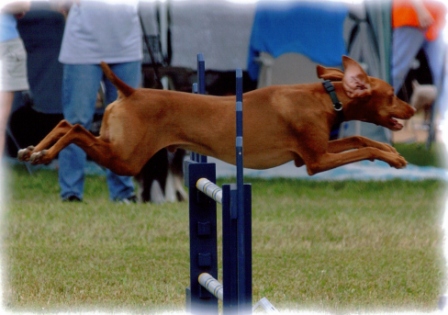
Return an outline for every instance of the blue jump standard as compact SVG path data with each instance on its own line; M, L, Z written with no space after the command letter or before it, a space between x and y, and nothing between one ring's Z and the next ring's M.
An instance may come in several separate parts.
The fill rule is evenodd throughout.
M236 72L236 146L237 184L224 184L222 189L215 185L216 179L216 171L215 164L207 162L207 157L195 153L191 155L191 159L185 162L185 183L189 186L190 254L190 287L186 289L187 297L187 311L193 315L218 314L218 299L223 298L223 315L238 314L252 314L252 250L251 209L251 185L243 183L243 151L242 72L239 68ZM223 286L216 280L218 276L217 245L217 220L216 207L217 202L222 204L223 264ZM204 57L199 53L198 58L198 77L197 92L201 94L205 93ZM202 285L198 282L201 276Z

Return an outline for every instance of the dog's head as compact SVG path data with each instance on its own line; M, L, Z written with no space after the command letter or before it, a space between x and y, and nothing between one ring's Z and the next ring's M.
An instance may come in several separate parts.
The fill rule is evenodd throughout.
M392 130L400 130L404 126L396 119L410 119L414 114L414 109L408 104L395 96L393 88L386 82L377 78L369 77L361 66L354 60L344 55L342 59L344 68L344 72L335 68L328 68L321 66L317 66L317 76L325 80L336 81L341 82L344 91L349 100L350 105L347 109L348 113L346 113L348 117L354 117L358 120L369 122L386 127Z

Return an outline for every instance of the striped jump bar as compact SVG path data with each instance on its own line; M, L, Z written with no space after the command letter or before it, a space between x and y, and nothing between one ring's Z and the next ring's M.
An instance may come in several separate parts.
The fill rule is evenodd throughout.
M214 277L207 273L201 273L198 278L198 280L202 287L203 287L221 301L223 301L223 285L217 280Z
M214 183L209 180L205 178L200 178L196 183L196 188L220 204L222 204L222 198L223 192L222 194L222 189Z

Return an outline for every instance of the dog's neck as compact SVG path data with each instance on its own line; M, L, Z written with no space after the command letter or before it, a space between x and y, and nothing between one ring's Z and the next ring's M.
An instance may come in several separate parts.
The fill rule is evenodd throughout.
M333 104L334 110L338 112L342 112L342 104L339 100L336 94L335 88L331 81L329 80L324 80L323 83L322 83L326 91L329 95L331 99Z
M335 93L339 102L342 104L342 110L339 112L333 109L335 120L334 126L335 125L344 121L358 120L363 121L369 121L369 113L362 109L365 108L364 103L369 101L368 97L360 99L361 98L350 98L345 92L341 81L332 82L333 86L334 84ZM329 102L331 102L331 98L329 97Z
M339 99L336 93L335 87L334 87L333 83L329 80L323 80L322 84L325 90L330 97L333 104L333 106L334 110L337 115L336 119L333 125L332 129L338 128L340 124L344 121L345 121L345 117L343 108L343 104Z

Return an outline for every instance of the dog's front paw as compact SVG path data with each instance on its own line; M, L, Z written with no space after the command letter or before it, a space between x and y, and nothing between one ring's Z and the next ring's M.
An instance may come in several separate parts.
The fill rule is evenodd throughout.
M48 163L47 159L45 159L45 157L47 154L47 150L43 150L41 151L32 153L29 159L32 165L33 164L41 164Z
M28 147L24 149L20 149L18 152L17 156L18 160L23 161L27 161L31 158L30 157L34 150L34 146L28 146Z
M383 144L383 151L390 152L395 154L399 154L397 150L392 146L388 144L384 144L383 142L382 146Z
M389 163L391 167L393 167L399 169L406 167L407 163L407 162L403 156L397 154L391 162Z

